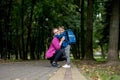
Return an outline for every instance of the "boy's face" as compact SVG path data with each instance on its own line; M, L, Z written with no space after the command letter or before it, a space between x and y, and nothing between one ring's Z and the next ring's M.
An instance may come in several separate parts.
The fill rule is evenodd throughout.
M63 33L64 31L64 29L63 28L59 28L60 33Z

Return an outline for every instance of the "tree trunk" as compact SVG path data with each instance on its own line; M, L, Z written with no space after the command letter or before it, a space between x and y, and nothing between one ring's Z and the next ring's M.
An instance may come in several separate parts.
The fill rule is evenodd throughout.
M107 59L109 61L117 61L119 59L118 54L118 46L119 32L119 0L113 0L112 3L112 12L110 24L110 31L109 44L108 52Z
M45 59L45 46L44 42L45 44L45 30L44 25L41 30L42 30L42 33L40 33L44 35L42 36L41 40L42 38L41 43L42 53L44 53L44 54L41 55L43 55L42 58Z
M80 59L80 27L79 29L75 28L74 31L76 34L75 34L77 39L77 43L75 45L71 45L71 51L74 58L75 59ZM75 4L79 7L75 10L79 12L80 12L80 0L74 0L74 4Z
M35 0L31 0L31 7L30 20L28 28L28 38L30 45L29 43L30 47L30 55L31 59L35 59L34 49L32 45L33 45L33 40L31 40L32 38L31 37L31 33L32 21L33 12L34 10ZM32 48L33 48L33 49L32 50Z
M19 58L19 53L20 55L19 51L21 51L20 48L21 47L20 44L20 39L19 30L19 26L20 26L17 22L16 25L17 26L16 29L16 40L15 49L16 47L15 52L15 57L17 61Z
M84 0L81 0L81 56L82 54L81 59L83 59L85 55L85 40L84 33L85 35L84 28Z
M25 49L24 36L24 0L22 0L22 5L21 18L21 23L22 35L21 34L22 41L21 39L22 43L22 48L21 59L25 59L24 60L26 59Z
M30 45L30 57L33 61L35 59L35 55L34 52L35 52L36 40L34 39L32 39ZM36 54L38 54L37 52ZM38 57L40 56L36 56ZM37 59L38 59L39 58L37 58Z
M101 44L100 46L101 50L102 58L105 59L104 48L103 50L103 45Z
M92 40L93 42L92 36L93 38L92 34L93 36L93 0L88 0L88 4L87 17L87 26L86 39L86 48L85 52L86 50L85 55L85 59L89 60L93 60L93 45Z
M31 46L31 31L32 29L31 28L32 27L32 16L33 16L34 3L36 3L34 2L35 0L31 0L31 12L30 12L30 20L28 24L27 29L28 29L28 35L27 35L28 37L27 37L27 43L26 43L26 55L28 53L28 51L32 51L30 50L32 46ZM30 56L32 59L36 59L34 58L34 53L30 52ZM28 49L29 46L31 47ZM26 56L27 56L27 55Z
M0 42L0 60L1 58L2 51L3 45L3 39L1 37ZM0 19L0 27L1 25L0 30L0 36L3 37L2 29L3 25L2 26L2 21Z

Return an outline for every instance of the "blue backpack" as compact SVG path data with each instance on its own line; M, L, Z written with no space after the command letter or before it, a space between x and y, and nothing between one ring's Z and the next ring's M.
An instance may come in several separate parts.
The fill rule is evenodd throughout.
M70 29L68 29L67 31L66 29L67 39L70 45L71 44L75 44L76 42L76 38L72 30Z

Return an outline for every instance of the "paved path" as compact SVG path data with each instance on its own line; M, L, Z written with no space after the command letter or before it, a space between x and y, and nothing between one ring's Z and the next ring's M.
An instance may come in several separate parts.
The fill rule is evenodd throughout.
M86 80L81 74L78 70L74 65L71 66L73 67L68 69L60 68L55 68L51 67L51 66L48 61L27 61L25 62L21 62L5 63L0 63L0 80Z
M72 64L72 67L70 68L64 69L66 68L61 68L58 70L57 71L49 80L87 80L79 71L76 67L76 66Z

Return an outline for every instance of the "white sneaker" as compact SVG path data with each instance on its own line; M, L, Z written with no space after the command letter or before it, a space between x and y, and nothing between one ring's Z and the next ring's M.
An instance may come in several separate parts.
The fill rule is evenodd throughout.
M65 68L70 68L71 66L67 64L66 63L65 65L61 67Z

